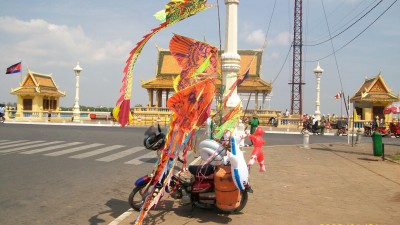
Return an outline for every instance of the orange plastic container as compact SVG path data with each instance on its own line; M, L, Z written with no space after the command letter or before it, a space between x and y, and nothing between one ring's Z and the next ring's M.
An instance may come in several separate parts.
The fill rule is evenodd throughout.
M214 180L216 199L216 205L219 209L228 211L236 209L240 204L240 192L234 183L231 172L231 166L218 166L216 174L215 172Z

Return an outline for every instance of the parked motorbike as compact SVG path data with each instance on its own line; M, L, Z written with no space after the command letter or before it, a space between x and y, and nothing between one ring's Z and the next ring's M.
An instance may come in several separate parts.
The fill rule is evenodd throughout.
M180 199L180 203L183 205L192 204L192 206L203 208L216 208L226 213L238 212L242 210L247 203L248 197L247 189L240 192L241 196L239 206L233 209L229 210L219 208L216 204L216 197L214 181L215 167L211 165L202 166L200 165L192 165L187 168L190 173L189 178L179 174L172 176L171 182L167 187L166 193L170 194L173 199ZM136 180L135 187L130 194L128 201L130 205L134 210L139 211L144 203L144 201L149 194L145 187L151 181L151 176L146 175ZM157 188L157 184L149 184L152 185L156 185Z
M377 132L383 135L383 136L388 135L390 138L391 130L392 129L386 129L386 127L382 127L374 126L372 122L368 125L364 126L364 135L367 136L373 136L371 135L375 132Z
M391 135L392 133L396 138L399 137L400 137L400 124L390 123L389 125L389 129L388 133L390 137Z
M190 204L196 207L217 209L224 213L240 212L247 204L248 196L248 192L252 192L251 188L248 184L244 185L244 191L239 191L233 182L231 174L231 166L219 166L223 160L226 150L223 146L212 140L206 140L210 142L205 143L203 150L200 155L205 158L209 158L208 163L204 165L191 165L187 168L173 175L169 183L165 188L164 194L168 194L175 199L179 199L182 205ZM152 179L152 174L138 178L135 182L135 186L129 195L128 202L132 209L139 211L143 205L145 200L153 188L158 189L162 188L162 185ZM232 192L240 200L233 203L232 206L227 207L220 205L217 201L218 196L222 196L226 197L226 192ZM222 182L225 182L219 189L215 187ZM212 147L218 145L218 150ZM179 162L183 163L182 159L178 158ZM213 177L217 177L216 181Z

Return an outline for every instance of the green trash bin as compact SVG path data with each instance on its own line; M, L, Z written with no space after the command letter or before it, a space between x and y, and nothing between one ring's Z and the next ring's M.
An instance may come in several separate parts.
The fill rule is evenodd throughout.
M376 156L382 156L382 137L383 135L378 132L374 132L371 136L373 141L373 155Z

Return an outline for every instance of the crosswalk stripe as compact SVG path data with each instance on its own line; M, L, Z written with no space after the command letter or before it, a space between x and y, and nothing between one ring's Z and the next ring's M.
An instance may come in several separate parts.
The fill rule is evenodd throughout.
M91 148L100 146L105 144L96 143L91 144L87 145L86 145L73 148L59 151L46 154L43 155L50 156L58 156L75 152Z
M26 149L39 147L48 145L61 143L64 141L56 141L52 142L47 142L39 144L33 145L28 145L16 148L5 150L0 151L2 153L13 152L22 150ZM31 141L30 143L32 143Z
M0 146L0 149L2 149L6 148L19 146L24 145L31 143L33 142L27 142L27 140L20 140L18 141L12 141L7 143L3 143L3 146ZM36 143L39 141L35 141ZM42 140L41 142L43 142Z
M144 149L144 147L135 147L127 150L116 153L102 158L96 159L96 161L110 162L111 161L119 159L124 157L135 153L139 151Z
M72 143L67 143L59 145L51 146L44 148L38 149L27 151L22 152L19 154L32 154L39 153L47 151L49 151L61 148L68 147L84 143L82 142L70 142Z
M134 160L131 160L124 163L126 164L139 165L144 163L144 160L141 159L150 158L156 158L157 156L157 155L156 151L150 151L150 152L133 159Z
M99 149L92 151L76 155L71 156L68 158L74 158L81 159L93 156L107 152L120 148L124 147L126 146L120 145L112 145L114 146L110 146Z
M0 140L0 143L7 142L10 140Z

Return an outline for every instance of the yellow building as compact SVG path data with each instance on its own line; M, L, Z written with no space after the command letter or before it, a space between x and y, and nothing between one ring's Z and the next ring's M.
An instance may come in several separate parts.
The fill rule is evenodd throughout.
M383 111L388 106L395 102L399 101L400 97L399 95L396 96L386 84L380 72L378 75L372 78L366 78L364 82L354 96L350 98L350 102L354 105L357 115L361 115L361 118L357 118L360 120L365 120L370 121L374 118L378 117L381 118L385 118L385 122L391 121L391 115L385 115Z
M28 72L26 76L18 88L11 90L11 94L17 95L17 111L15 117L17 119L24 117L42 118L43 112L47 113L53 111L57 111L59 107L59 103L60 97L66 97L65 92L60 92L51 75L52 74L42 74L28 70Z
M141 86L148 90L148 106L153 107L165 107L167 99L174 93L173 85L173 81L176 76L180 74L181 70L176 60L172 55L169 50L157 47L158 51L158 62L156 70L156 76L150 80L142 81ZM260 96L261 98L263 106L267 96L272 90L272 82L266 82L261 77L261 66L263 50L259 49L260 50L237 50L241 58L240 63L240 69L238 73L240 75L244 74L249 68L249 77L238 87L237 92L240 93L252 93L255 99L254 109L258 109L258 101ZM221 86L221 79L217 79L216 82L217 89L219 90ZM216 100L220 97L217 92L216 96ZM165 95L165 102L161 101ZM154 94L155 96L155 102L154 99Z

